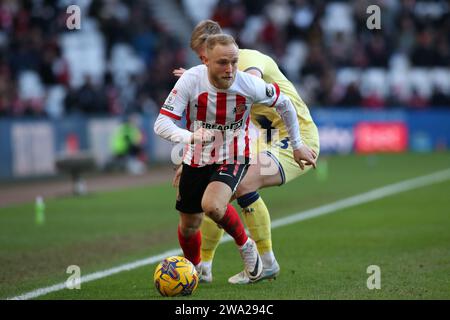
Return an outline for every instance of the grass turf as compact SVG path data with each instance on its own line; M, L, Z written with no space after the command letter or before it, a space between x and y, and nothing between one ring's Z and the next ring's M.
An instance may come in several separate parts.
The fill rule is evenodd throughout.
M320 217L273 230L274 249L283 271L276 281L260 283L243 288L227 284L227 277L243 268L236 249L232 243L223 244L218 250L214 267L214 284L200 286L193 296L181 299L301 299L407 299L450 298L450 223L449 206L450 182L445 182L403 193ZM68 276L65 272L68 265L75 264L80 266L83 275L156 254L177 247L176 230L177 216L173 208L174 190L167 184L95 194L81 198L61 198L46 201L46 222L44 226L35 226L32 203L0 209L0 297L7 297L66 280ZM326 181L319 181L314 171L280 188L269 188L261 192L274 219L296 212L321 205L391 183L429 173L450 167L450 157L448 152L428 155L413 154L368 156L337 156L328 158L329 175ZM152 275L155 264L83 284L81 290L64 290L45 295L40 299L161 299L152 285ZM368 290L366 267L375 264L381 267L381 290Z

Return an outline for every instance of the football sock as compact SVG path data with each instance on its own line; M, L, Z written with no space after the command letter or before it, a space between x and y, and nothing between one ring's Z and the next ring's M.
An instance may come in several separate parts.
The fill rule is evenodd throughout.
M261 256L263 262L263 266L268 268L272 266L275 262L275 257L273 251L269 251L262 255Z
M204 262L210 262L213 260L215 252L222 237L224 232L224 230L217 225L218 224L206 215L203 220L200 228L202 236L201 251L201 260Z
M217 223L231 236L232 236L238 246L243 246L248 239L248 237L246 233L244 226L237 212L231 204L227 204L227 209L223 218Z
M236 199L243 210L243 217L252 238L256 242L258 250L261 256L267 253L272 252L271 229L271 225L269 212L264 202L257 192L252 192Z
M189 237L185 237L182 235L180 226L178 226L178 235L179 243L183 251L185 258L192 262L196 267L201 261L200 250L202 237L201 239L201 233L199 229L194 235Z
M207 271L206 272L206 273L211 272L212 266L212 261L202 261L202 266L203 270Z

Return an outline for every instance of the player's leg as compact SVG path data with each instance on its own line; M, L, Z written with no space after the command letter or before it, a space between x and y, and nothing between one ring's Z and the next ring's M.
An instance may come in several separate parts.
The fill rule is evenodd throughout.
M180 212L180 221L178 227L178 236L180 247L183 249L184 257L191 261L198 269L201 261L200 251L201 241L201 236L200 227L203 215L203 213L186 213Z
M288 139L281 139L282 143L274 143L269 149L258 154L258 163L251 168L237 190L238 202L243 209L243 217L252 237L258 243L258 250L263 260L264 267L261 279L268 279L275 278L278 274L280 270L279 266L275 258L272 248L270 215L263 201L255 191L261 188L284 184L308 172L311 167L307 165L303 171L293 158L293 154ZM249 279L247 279L244 272L229 278L229 282L235 284L244 284L249 283ZM319 151L318 134L310 139L304 139L306 143L315 150L318 155ZM272 169L277 168L276 173Z
M256 228L251 235L263 240L261 246L262 253L260 253L263 259L264 267L263 274L261 279L267 279L274 278L279 273L280 269L271 249L270 218L267 209L258 209L257 201L255 201L254 215L250 213L248 214L244 213L246 223L250 230L252 225ZM277 164L282 182L281 184L287 183L307 173L312 167L307 165L302 171L293 156L293 152L288 139L282 139L280 143L274 143L269 150L266 151L266 155L268 156ZM304 142L316 151L317 155L319 154L319 144L318 135L312 138L304 137ZM262 183L259 188L273 186L275 176L260 174L263 176ZM228 282L245 284L249 281L243 277L244 273L239 274L230 278ZM252 189L246 189L246 186L257 187L258 180L254 185L243 181L241 188L238 192L250 194ZM258 214L258 211L262 212L266 211L268 214ZM260 166L265 162L259 161ZM249 173L249 177L256 176ZM240 196L241 199L246 196ZM243 206L247 205L243 202ZM269 247L270 249L264 253ZM262 169L261 173L265 172Z
M200 228L202 235L201 251L202 269L203 274L201 280L204 282L212 282L212 263L217 248L224 233L224 230L220 227L212 219L205 215Z
M185 257L195 265L198 271L200 271L201 265L200 247L201 245L201 234L200 227L203 216L201 202L204 191L209 183L210 175L210 171L207 167L195 168L183 164L183 169L180 177L178 193L176 204L176 208L180 213L180 220L178 228L178 238Z
M237 186L245 174L248 166L246 165L233 164L219 166L215 173L212 175L211 182L206 189L202 199L202 206L204 213L224 229L234 239L243 259L247 276L253 281L259 279L262 272L262 262L257 250L255 242L246 235L244 226L237 212L234 207L227 205Z
M205 190L202 201L202 207L205 214L232 236L238 246L242 246L247 240L247 236L243 225L236 210L227 206L229 200L232 194L232 190L225 183L218 181L212 181Z
M264 271L266 278L273 278L279 273L279 267L272 250L270 216L266 206L263 200L256 192L259 188L269 186L278 185L282 184L283 180L279 167L276 161L266 153L261 152L258 156L258 162L250 165L247 173L238 186L236 194L243 195L237 200L243 211L242 215L246 224L249 229L251 237L257 244L258 250L263 260ZM202 238L202 245L201 249L202 263L203 281L212 282L212 263L215 252L222 237L224 232L213 220L205 216L201 226ZM249 283L249 279L243 274L246 280L239 280ZM228 204L230 210L234 209L232 205Z
M256 243L263 262L263 272L262 279L271 279L276 277L280 270L279 264L276 260L272 247L270 214L263 200L258 193L257 190L264 187L277 186L283 183L283 172L276 158L265 152L258 153L258 161L250 166L247 174L239 186L236 192L237 201L242 210L242 214L243 218L252 238ZM229 279L229 282L235 284L245 284L250 282L243 271Z

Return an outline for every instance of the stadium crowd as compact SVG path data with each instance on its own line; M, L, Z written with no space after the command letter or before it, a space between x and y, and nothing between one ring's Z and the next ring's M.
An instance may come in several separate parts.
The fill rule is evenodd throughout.
M186 49L171 35L151 17L147 1L46 1L23 1L1 0L0 8L0 116L46 116L57 117L73 113L102 114L122 114L136 112L155 112L159 107L155 101L161 102L174 82L171 72L174 68L185 64L184 53ZM81 8L81 30L69 30L65 24L70 15L66 10L71 3L77 3Z
M294 0L176 0L176 6L185 12L192 26L202 19L210 18L219 22L226 32L232 33L243 48L255 48L272 56L278 61L281 69L298 87L300 93L310 107L343 107L360 106L370 108L400 107L418 109L437 107L450 107L450 6L447 1L386 0L318 1ZM175 67L186 66L188 45L169 32L152 15L148 0L75 1L82 9L82 30L68 30L66 23L70 1L1 0L0 5L0 116L47 116L57 118L67 114L79 113L119 115L130 112L156 113L176 80L171 72ZM369 30L366 24L369 14L366 10L373 3L381 8L381 29Z

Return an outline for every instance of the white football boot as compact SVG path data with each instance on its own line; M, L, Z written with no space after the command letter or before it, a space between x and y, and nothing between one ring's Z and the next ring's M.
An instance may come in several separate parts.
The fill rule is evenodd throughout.
M244 262L244 271L243 271L249 280L249 282L255 282L259 280L262 274L263 266L262 260L258 252L256 244L251 238L248 238L247 242L241 247L239 249L241 256Z
M280 271L280 268L278 262L274 259L272 264L268 266L264 265L263 270L261 276L257 281L258 281L266 279L276 279ZM247 284L251 283L250 279L247 275L245 271L241 271L241 272L233 276L228 279L228 282L232 284Z

